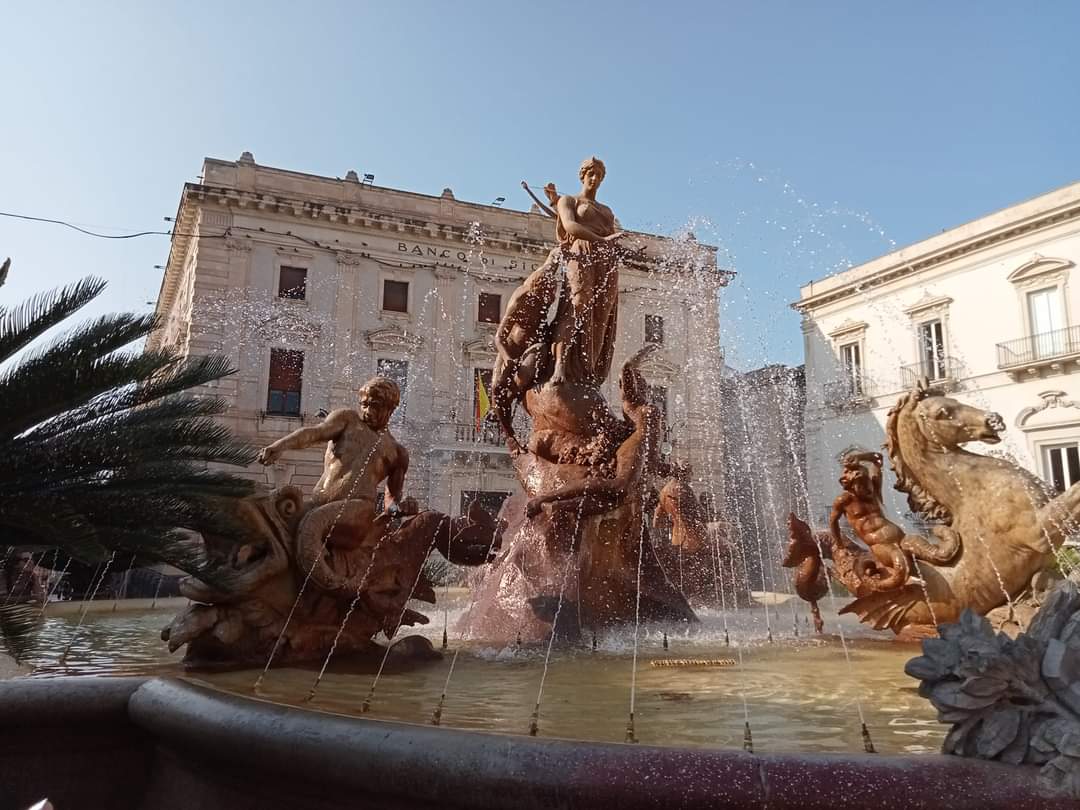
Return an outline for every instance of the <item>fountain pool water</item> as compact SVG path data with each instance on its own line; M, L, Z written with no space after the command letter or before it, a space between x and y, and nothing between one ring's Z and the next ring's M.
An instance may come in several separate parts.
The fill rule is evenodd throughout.
M638 663L635 734L640 743L730 750L742 745L744 695L749 707L756 752L847 752L860 750L860 729L854 701L861 700L879 753L936 754L947 729L936 722L934 708L915 693L915 683L903 674L903 664L918 652L915 646L882 640L847 617L843 619L855 670L845 663L838 636L765 642L762 608L729 611L727 624L733 643L745 644L744 666L701 668L653 667L650 662L665 659L736 659L736 646L725 646L721 613L700 609L697 627L653 625L642 631ZM89 614L63 666L56 653L71 636L78 616L48 618L42 628L41 654L35 661L34 678L64 675L182 675L223 691L251 697L255 671L184 672L177 654L169 654L157 636L167 614L160 612ZM599 638L596 652L590 646L556 649L551 659L540 717L540 736L593 741L622 741L625 730L625 714L632 661L632 627ZM478 642L450 642L462 646L441 720L444 726L526 735L547 645L495 647ZM314 672L313 668L274 667L260 688L262 698L330 713L357 715L379 662L341 659L333 661L312 703L304 703ZM365 717L428 724L444 684L451 655L442 660L396 668L389 664ZM450 626L469 607L466 594L450 594ZM439 646L443 623L435 622L419 630ZM836 628L837 616L825 610L826 629ZM664 651L661 639L666 631L670 648Z

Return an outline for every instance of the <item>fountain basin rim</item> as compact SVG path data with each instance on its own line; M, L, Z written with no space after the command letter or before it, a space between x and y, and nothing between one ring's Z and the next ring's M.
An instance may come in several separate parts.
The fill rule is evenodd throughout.
M1070 807L1069 801L1041 796L1036 785L1037 769L939 755L913 757L851 754L750 754L740 751L570 741L428 726L310 711L234 695L177 679L65 678L11 680L0 685L0 723L12 731L34 727L55 728L65 717L70 725L99 728L119 720L141 747L151 740L148 784L159 800L174 771L179 785L197 779L205 791L203 808L230 807L224 787L220 805L212 800L216 786L241 782L246 792L265 797L259 807L290 807L298 795L323 797L313 807L358 806L364 797L393 807L442 808L655 808L680 807L831 808L951 807L983 810ZM133 808L172 807L155 802L129 805ZM53 760L43 774L64 767ZM51 753L45 748L37 754L47 760ZM94 778L118 778L106 772ZM6 768L0 757L0 778Z

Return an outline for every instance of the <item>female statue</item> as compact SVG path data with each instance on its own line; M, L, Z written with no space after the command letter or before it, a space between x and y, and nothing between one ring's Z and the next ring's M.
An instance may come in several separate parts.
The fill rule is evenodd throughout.
M550 381L555 384L566 382L584 382L599 386L609 375L614 347L618 294L618 241L625 235L617 229L614 215L610 209L596 200L596 193L605 176L605 166L598 158L590 157L578 169L583 188L577 196L565 195L558 198L556 210L558 216L556 232L566 263L566 283L561 293L553 327L552 346L554 369Z

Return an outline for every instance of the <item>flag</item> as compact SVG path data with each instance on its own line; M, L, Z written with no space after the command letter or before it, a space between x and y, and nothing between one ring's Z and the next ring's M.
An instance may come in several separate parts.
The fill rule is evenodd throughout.
M477 374L475 378L477 388L476 391L476 428L479 430L490 409L490 400L482 376Z

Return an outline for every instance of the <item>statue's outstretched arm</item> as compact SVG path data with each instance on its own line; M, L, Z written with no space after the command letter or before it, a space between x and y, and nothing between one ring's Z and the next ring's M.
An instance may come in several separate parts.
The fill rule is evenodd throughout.
M282 453L290 450L303 449L319 443L323 443L333 440L345 430L353 413L346 409L340 409L332 412L318 425L298 429L265 447L260 453L258 459L263 465L273 463Z

